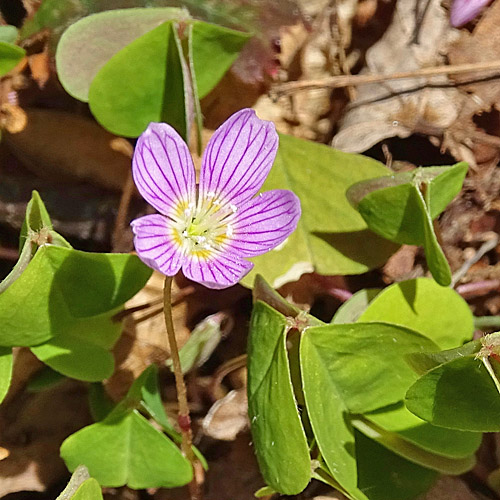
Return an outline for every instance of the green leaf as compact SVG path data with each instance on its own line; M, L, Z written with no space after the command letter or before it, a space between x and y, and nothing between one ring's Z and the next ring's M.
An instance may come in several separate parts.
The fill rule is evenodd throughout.
M44 0L32 18L26 20L20 31L21 38L25 39L42 30L48 30L58 33L66 23L70 23L72 19L77 19L88 13L80 0Z
M152 272L136 256L122 254L93 254L45 244L36 253L32 260L19 278L0 294L0 314L4 322L0 341L0 345L9 346L31 346L39 344L73 327L73 322L79 318L90 317L114 310L134 295L143 287Z
M336 388L336 391L349 410L354 413L364 413L402 400L409 386L416 380L417 376L406 363L403 356L407 353L436 349L435 343L416 332L396 325L381 323L357 323L345 325L329 325L309 328L303 333L302 344L306 342L310 345L308 352L314 353L314 366L321 362L321 373L328 377L328 383ZM301 370L310 370L309 361L304 353L301 359ZM324 391L319 395L324 398Z
M98 482L94 478L90 478L81 485L77 490L75 494L72 498L72 500L102 500L102 494L100 486Z
M418 193L414 185L409 182L371 190L355 204L354 201L358 195L358 189L364 188L367 183L370 188L379 187L380 183L386 183L386 177L379 179L371 180L356 184L348 190L347 196L356 207L370 228L378 234L392 241L415 245L421 244L425 239L425 233L421 210L421 205Z
M419 278L394 284L386 288L373 300L357 321L362 322L382 321L396 324L410 328L417 331L430 338L443 349L456 347L471 339L474 330L473 317L467 304L459 294L450 288L441 287L432 280L425 278Z
M268 497L273 495L278 492L272 488L268 486L266 486L261 488L254 493L254 496L257 498Z
M356 456L353 430L351 425L347 407L342 389L330 375L330 366L325 362L321 347L318 349L316 332L326 327L317 327L306 330L303 334L300 346L300 357L303 389L309 418L318 447L333 477L353 498L361 499L366 497L357 489L357 479ZM335 338L335 334L330 333Z
M154 419L157 424L159 424L169 437L179 444L182 442L182 435L174 429L167 416L161 398L160 391L158 385L158 369L156 365L149 365L143 372L134 382L125 399L125 404L130 407L140 407L145 410L150 417ZM194 445L192 448L195 455L200 461L205 470L209 469L205 458Z
M94 421L101 421L109 415L116 405L111 399L107 393L102 383L97 382L89 385L89 391L88 398L91 415Z
M92 81L102 67L117 53L138 38L169 20L184 23L192 30L193 67L195 74L200 76L196 79L200 97L207 95L230 67L249 38L249 34L198 21L194 21L185 9L171 8L140 8L111 10L88 16L71 25L63 34L57 47L56 58L58 76L66 91L74 97L83 101L88 101L89 89Z
M27 205L26 213L21 232L20 241L20 248L22 248L24 241L28 238L28 234L30 231L34 232L38 232L44 229L53 229L52 222L45 206L38 192L35 189L32 193L32 197Z
M188 126L186 115L182 56L175 23L166 22L135 40L117 53L100 69L90 85L89 96L89 104L92 112L101 125L115 134L130 137L137 137L142 133L150 122L166 122L173 126L183 137L187 137Z
M396 186L386 188L371 192L360 201L357 207L370 228L376 233L394 242L424 246L428 265L436 281L446 287L451 281L451 272L443 253L437 242L432 223L420 190L413 184L401 184Z
M261 472L267 484L277 491L290 495L299 493L307 486L311 477L309 450L294 395L288 361L286 344L287 318L262 302L257 302L254 306L251 319L248 352L248 391L249 415L254 446Z
M459 475L471 469L475 464L475 456L471 456L453 459L427 452L423 449L407 441L400 438L397 434L386 431L378 426L362 418L357 418L352 421L353 426L369 437L390 450L408 460L419 465L424 466L445 474Z
M383 264L396 249L395 245L371 233L359 213L350 205L345 196L346 189L355 182L378 175L388 175L389 171L380 163L367 157L340 152L326 146L281 134L276 160L262 190L291 189L301 200L302 214L297 229L285 242L276 249L253 259L255 267L241 282L246 286L251 286L255 275L260 273L275 288L297 279L304 273L315 271L321 274L359 274Z
M252 35L213 24L197 21L193 23L192 46L193 63L198 93L200 100L204 97L214 88L236 59L239 53L251 36Z
M419 417L435 425L455 429L482 432L500 432L500 397L496 386L481 360L470 354L469 356L461 357L440 365L426 373L413 384L409 389L406 396L406 405L410 411Z
M132 407L137 407L142 406L154 420L166 430L168 434L172 433L177 434L167 417L161 398L158 386L158 369L156 365L149 365L133 383L126 396L125 401L127 406Z
M193 479L191 465L172 441L154 427L135 410L127 410L119 406L104 420L84 428L67 438L61 446L61 455L70 470L74 470L79 463L85 463L90 473L102 486L113 487L128 486L133 489L154 488L164 487L169 488L185 485Z
M462 162L450 167L427 167L423 169L420 175L431 177L430 181L424 178L423 182L426 182L425 199L431 219L433 220L444 211L446 207L455 197L461 190L468 168L467 163Z
M112 10L88 16L71 25L63 34L57 46L56 61L58 76L63 86L68 93L79 100L87 102L91 83L99 71L116 53L141 36L168 20L187 21L190 17L186 10L175 8L136 8Z
M24 49L16 45L4 41L0 41L0 77L4 75L14 68L23 58L26 54Z
M402 402L364 415L364 417L384 430L396 434L401 438L431 453L450 458L465 458L471 456L481 444L482 433L468 432L434 426L422 420L407 410ZM430 466L432 464L422 464Z
M379 177L362 181L352 185L348 191L347 196L353 205L357 206L365 197L377 191L404 185L412 185L422 188L426 195L425 199L432 221L439 215L460 191L468 168L466 163L462 162L450 167L420 167L408 172L397 173L390 176ZM399 190L403 197L394 195L398 190L391 191L387 190L387 196L392 202L387 209L392 211L396 209L396 213L404 219L406 215L403 200L407 190ZM414 233L407 223L401 225L399 217L396 221L392 220L386 220L386 231L405 230L404 234L410 237Z
M467 171L467 166L464 162L451 167L425 167L387 177L377 178L361 182L352 186L347 193L348 197L357 208L370 228L378 234L394 242L423 246L425 251L429 268L437 282L446 287L451 281L451 271L436 237L432 222L460 190ZM421 192L425 193L425 199Z
M348 300L339 307L331 321L332 324L342 324L353 323L357 321L361 315L366 309L370 303L383 289L378 288L374 288L372 289L362 289L357 292Z
M293 318L301 316L307 319L308 326L315 325L320 325L324 323L289 302L270 286L261 275L256 275L252 292L254 302L261 301L267 304L280 313L285 316Z
M18 260L10 272L0 283L0 294L6 290L10 286L20 277L27 267L31 260L32 254L32 245L30 241L26 241L20 253Z
M12 349L8 348L0 347L0 403L2 402L6 395L10 386L12 375L13 360Z
M102 500L102 493L98 482L94 479L89 477L88 469L83 465L79 465L74 472L67 486L55 500Z
M428 371L446 362L472 354L475 354L479 352L482 346L481 339L478 339L467 343L462 346L452 349L436 352L412 353L408 354L405 359L418 375L422 375Z
M53 230L53 226L50 217L44 204L38 192L34 190L31 198L27 205L26 214L23 223L20 236L19 245L20 252L24 247L26 240L31 239L32 243L32 256L38 247L47 242L53 245L69 248L73 248L63 237Z
M31 351L44 363L64 375L80 380L91 382L99 381L111 376L114 370L114 357L109 350L114 344L122 332L122 324L113 321L110 314L105 314L89 318L79 319L72 318L69 314L65 319L61 313L58 320L67 325L64 331L41 345L31 347Z
M52 223L49 215L37 191L33 191L32 196L27 205L26 214L23 223L20 236L19 245L20 256L16 264L9 274L0 284L0 294L15 281L24 271L41 244L50 243L57 246L61 246L71 248L71 246L63 237L53 230Z
M0 42L3 42L13 44L17 39L18 35L18 31L16 27L15 26L7 25L3 25L5 26L0 26Z
M151 270L146 266L135 256L128 254L115 254L91 253L48 246L44 248L48 260L54 274L53 278L65 301L71 314L79 318L93 316L113 310L121 305L136 294L144 285L151 275Z
M395 454L358 431L356 435L356 448L358 467L359 488L369 496L370 500L411 500L427 490L435 481L438 476L436 472L410 462Z
M46 366L39 371L31 378L26 386L26 391L34 393L40 392L55 386L66 379L63 375L53 370L50 367Z

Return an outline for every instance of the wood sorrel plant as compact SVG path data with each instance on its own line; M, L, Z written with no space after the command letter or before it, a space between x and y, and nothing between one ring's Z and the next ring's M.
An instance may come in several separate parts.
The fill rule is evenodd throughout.
M138 256L144 263L166 275L164 291L164 310L179 403L178 423L183 435L182 446L183 452L194 465L195 458L192 449L192 435L187 398L172 319L171 304L171 290L172 278L181 268L185 276L210 288L221 289L235 284L254 267L246 258L263 254L280 244L295 230L300 214L300 203L296 195L286 190L267 191L255 197L272 167L278 146L278 136L272 123L259 120L252 109L243 109L227 120L213 135L203 155L199 189L196 188L196 173L188 148L177 132L167 124L151 123L138 140L133 159L133 178L140 193L160 214L145 216L133 221L134 243ZM191 491L193 497L197 496L197 485L193 484Z

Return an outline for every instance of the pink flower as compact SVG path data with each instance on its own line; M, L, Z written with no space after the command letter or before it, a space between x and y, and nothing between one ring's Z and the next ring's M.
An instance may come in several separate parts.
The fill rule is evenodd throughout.
M475 18L492 0L454 0L450 13L450 21L452 26L457 27L463 26Z
M199 187L197 191L194 166L186 144L172 127L163 123L151 123L137 141L132 167L135 184L141 194L160 214L144 216L133 221L134 243L139 258L149 266L168 276L174 276L181 268L185 276L210 288L222 289L235 284L252 269L253 264L245 259L265 253L279 245L295 230L301 213L299 200L295 194L286 190L275 190L262 193L255 197L271 169L278 147L278 136L272 123L258 119L252 109L243 109L232 116L214 133L203 155Z

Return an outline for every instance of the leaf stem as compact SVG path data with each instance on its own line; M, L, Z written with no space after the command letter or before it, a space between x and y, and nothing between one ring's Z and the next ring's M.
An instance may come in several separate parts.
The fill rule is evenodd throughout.
M178 404L178 422L182 435L182 440L181 447L182 451L193 467L193 479L189 486L191 500L198 500L200 498L200 488L196 476L196 463L197 461L192 448L192 433L186 387L181 367L177 342L174 327L172 315L172 294L171 296L173 277L166 275L164 287L164 314L172 362L172 366L175 378Z
M475 328L483 330L493 330L500 329L500 316L484 316L474 317L474 324Z

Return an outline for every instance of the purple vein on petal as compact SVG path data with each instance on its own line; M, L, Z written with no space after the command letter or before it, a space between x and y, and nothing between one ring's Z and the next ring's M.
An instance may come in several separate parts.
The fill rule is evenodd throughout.
M144 177L143 172L144 171L146 172L150 180L158 191L166 198L167 198L173 206L175 200L161 188L153 176L148 168L144 167L143 169L138 171L138 176L139 174L145 186L149 187L147 181ZM151 155L153 159L157 165L159 168L159 166L154 156L148 147L144 147ZM160 199L155 193L150 191L152 196L160 200ZM143 156L142 156L144 165L147 164Z
M172 127L166 124L152 122L138 140L133 159L133 171L134 179L139 190L143 196L152 206L165 215L170 216L173 210L178 209L180 202L194 202L195 194L195 170L188 149L182 139Z
M224 196L229 200L238 197L242 192L249 191L249 197L253 196L260 187L267 176L267 172L262 172L262 165L274 151L270 148L266 155L257 166L254 167L252 172L247 177L241 176L235 184ZM251 163L253 164L261 152L264 147L264 144L255 155L254 159ZM220 190L223 191L229 182L230 178L229 178L225 186ZM252 185L249 186L253 181L257 176L257 181ZM239 186L244 179L246 180L243 186ZM238 191L234 196L233 193L237 188ZM266 139L268 134L266 129ZM260 177L264 177L261 181Z
M175 181L177 188L177 198L181 199L189 197L189 182L186 176L186 169L191 167L189 160L186 157L183 161L180 155L177 142L170 135L166 134L166 138L165 142L155 130L153 133L156 135L169 165L172 177ZM178 161L179 161L179 168L176 169L173 164L170 156L166 148L166 140L170 140L174 144ZM184 182L184 189L179 183L178 174L180 169ZM164 174L162 169L162 174L174 193L176 192ZM185 168L182 168L183 164Z
M148 170L145 165L145 162L139 147L134 155L133 172L134 181L144 199L159 211L163 213L169 211L171 204L166 201L159 198L154 189L151 189L150 183L151 181L159 191L163 193L152 178ZM151 180L149 183L144 176L145 171ZM142 162L142 166L138 164Z
M210 168L210 173L209 182L207 183L207 187L212 186L212 178L215 171L215 166L218 162L220 152L224 144L224 142L232 128L233 128L239 119L239 115L238 117L234 122L235 123L230 125L225 122L221 127L221 128L227 125L228 130L225 134L221 129L220 134L215 137L214 146L216 140L220 139L219 145L215 159L212 159L213 146L210 150L210 164L212 168ZM228 158L233 151L237 143L241 133L243 129L246 124L250 119L251 115L249 115L246 119L241 125L231 147L229 151L226 159L223 166L226 164ZM222 166L219 170L219 176L216 185L218 184L223 171ZM217 134L218 130L214 133Z
M233 226L234 234L228 246L241 256L248 257L259 255L268 251L280 244L295 230L301 213L299 200L292 192L285 190L276 190L263 193L245 204L235 216Z
M272 165L277 148L278 137L271 122L259 120L253 110L244 109L234 115L215 132L208 146L202 161L202 172L200 182L200 194L205 198L211 191L220 202L238 205L247 201L256 193L263 183Z
M170 156L167 151L166 146L163 139L159 135L155 130L153 133L158 139L159 144L163 150L171 172L172 177L175 181L177 188L177 193L176 192L169 180L166 176L163 170L159 167L158 161L155 156L155 160L161 173L165 180L168 184L173 193L178 194L177 195L178 199L182 193L177 176L177 173L173 167L172 162ZM180 165L182 165L182 162L177 149L177 155ZM180 169L182 172L184 179L185 179L184 169ZM176 148L178 147L174 142Z
M170 276L176 274L182 265L183 255L180 248L173 239L171 235L170 220L162 215L156 214L141 217L132 222L132 227L134 234L134 246L140 259L148 265L161 272Z

